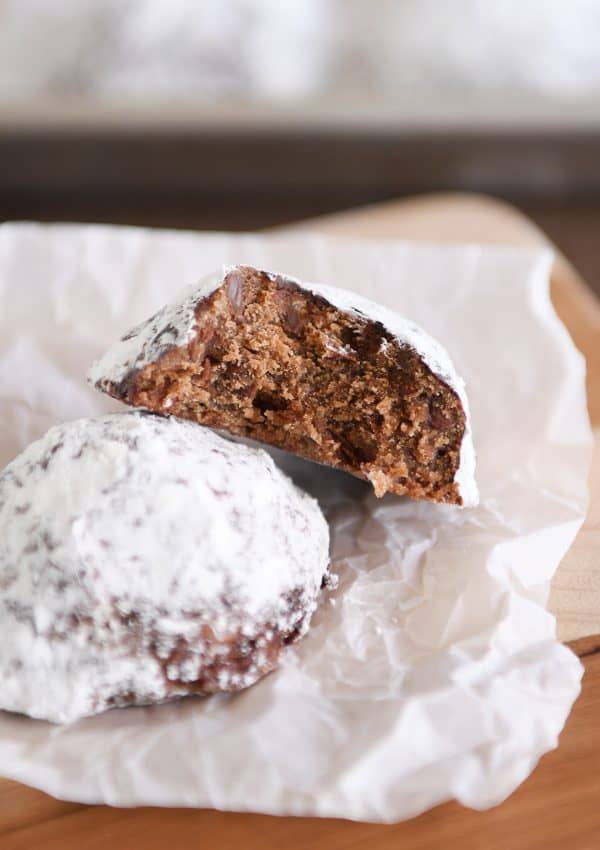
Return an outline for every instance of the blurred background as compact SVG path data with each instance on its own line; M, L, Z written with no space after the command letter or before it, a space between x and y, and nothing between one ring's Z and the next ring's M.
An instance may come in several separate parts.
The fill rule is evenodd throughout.
M600 289L600 15L599 0L502 0L202 0L0 0L0 219L77 220L212 229L251 229L281 224L354 206L426 191L461 190L489 192L512 201L536 220L574 261L593 286Z

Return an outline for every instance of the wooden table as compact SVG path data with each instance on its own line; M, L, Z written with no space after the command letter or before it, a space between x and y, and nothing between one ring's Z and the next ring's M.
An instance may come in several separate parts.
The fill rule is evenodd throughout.
M600 470L598 450L592 480L592 504L586 524L562 563L553 586L551 605L558 617L559 631L581 658L585 667L583 690L561 736L559 748L544 757L533 775L504 804L481 814L452 803L440 806L410 821L388 827L339 821L228 814L212 811L145 809L123 810L61 802L13 782L0 779L0 850L149 850L205 847L217 850L305 850L389 850L401 847L422 850L437 847L469 850L596 850L600 845ZM511 208L477 196L431 196L424 199L391 203L310 222L304 225L328 233L353 236L539 244L544 235ZM597 448L600 440L600 305L565 260L557 258L551 287L556 307L588 361L588 390Z

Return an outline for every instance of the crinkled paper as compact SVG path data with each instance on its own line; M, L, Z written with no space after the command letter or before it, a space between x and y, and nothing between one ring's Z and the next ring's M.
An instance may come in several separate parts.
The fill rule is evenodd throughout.
M0 772L68 800L121 805L175 805L397 822L452 797L475 809L495 805L529 775L541 755L554 747L580 686L582 667L574 654L555 639L555 620L545 609L552 575L584 519L591 443L585 404L583 361L551 306L548 290L549 253L472 245L445 246L333 240L313 235L278 236L180 233L97 226L46 226L18 224L0 226L0 464L5 463L54 423L118 408L85 384L89 363L126 329L150 315L181 288L224 263L248 262L312 281L338 284L377 300L415 320L445 345L467 384L471 402L482 504L469 511L388 496L378 501L365 483L334 471L275 453L284 468L320 499L332 527L332 563L341 580L338 589L326 595L307 638L287 653L280 670L239 696L189 699L158 707L117 710L64 728L0 712Z

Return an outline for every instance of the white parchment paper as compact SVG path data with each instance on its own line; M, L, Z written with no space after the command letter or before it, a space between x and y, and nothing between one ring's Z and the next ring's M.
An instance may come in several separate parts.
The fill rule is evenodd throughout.
M408 315L444 343L467 382L472 407L482 505L464 510L388 497L377 501L367 485L343 474L276 454L287 470L321 499L332 526L332 557L341 585L323 601L307 639L289 651L280 670L239 696L186 700L157 708L119 710L63 728L0 712L0 772L66 799L126 806L144 804L197 806L386 821L400 820L450 798L480 809L502 801L530 773L540 756L554 746L580 686L581 666L574 654L555 640L555 619L544 609L551 577L584 518L591 440L585 405L583 361L554 312L548 296L549 254L505 248L338 241L310 235L288 237L179 233L93 226L16 225L0 226L0 465L57 422L118 408L85 384L87 366L123 331L149 315L182 287L224 263L249 262L311 280L344 285Z

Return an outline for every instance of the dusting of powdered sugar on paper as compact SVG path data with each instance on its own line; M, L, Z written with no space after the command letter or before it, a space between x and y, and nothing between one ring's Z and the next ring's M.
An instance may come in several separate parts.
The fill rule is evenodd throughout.
M261 269L272 280L280 279L323 298L340 311L368 320L378 322L402 345L414 349L431 371L457 393L463 407L466 423L460 451L460 462L454 480L458 487L464 508L478 504L479 495L475 477L476 456L472 436L469 405L464 383L443 346L416 324L391 310L351 291L327 285L307 283L285 274ZM196 325L195 307L221 286L227 274L242 267L238 265L230 265L208 275L198 284L185 290L175 301L164 307L150 319L133 329L107 351L100 360L94 363L88 375L89 381L99 388L108 390L111 384L119 384L131 373L156 360L170 347L186 345L193 337Z
M159 701L178 692L166 687L161 659L168 659L181 640L190 641L185 660L176 660L166 674L178 682L193 681L200 665L209 663L211 650L199 640L202 625L208 622L217 638L226 638L238 629L251 640L266 623L284 632L290 612L287 594L299 592L309 614L313 611L328 563L328 527L316 501L295 487L263 450L236 444L192 423L134 412L76 421L55 427L16 458L0 476L0 630L2 634L0 707L64 723L103 709L120 693L140 695L139 702ZM137 635L137 652L126 651L131 634ZM250 668L247 682L232 682L236 686L252 683L259 676Z

